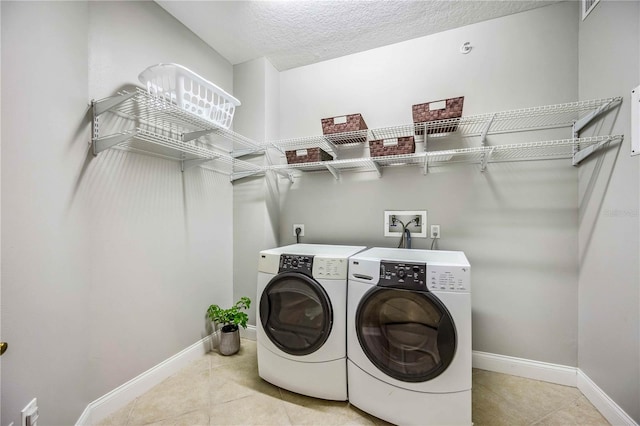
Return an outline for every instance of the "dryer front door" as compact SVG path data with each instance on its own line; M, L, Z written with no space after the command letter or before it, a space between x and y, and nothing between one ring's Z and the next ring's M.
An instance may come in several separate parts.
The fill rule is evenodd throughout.
M262 294L259 307L261 324L266 335L274 345L284 352L291 355L308 355L318 350L326 341L330 334L333 322L333 313L329 297L321 285L310 276L297 272L284 272L277 275L268 283Z
M456 330L450 313L440 300L430 292L384 287L374 287L363 296L356 313L356 331L359 342L365 354L376 367L388 376L404 382L424 382L432 379L443 373L451 363L456 350Z

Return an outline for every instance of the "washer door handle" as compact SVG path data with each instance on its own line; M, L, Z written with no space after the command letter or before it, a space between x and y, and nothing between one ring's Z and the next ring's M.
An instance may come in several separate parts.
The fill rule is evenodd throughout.
M259 310L261 322L264 328L265 327L266 327L269 315L270 309L269 296L265 293L263 293L261 297L260 302Z

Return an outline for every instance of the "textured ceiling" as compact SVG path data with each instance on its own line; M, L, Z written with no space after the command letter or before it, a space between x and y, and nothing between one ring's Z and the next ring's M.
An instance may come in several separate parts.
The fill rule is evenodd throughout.
M300 0L278 1L191 1L157 0L155 1L234 65L260 57L266 57L280 71L330 59L427 35L555 3L560 0L545 1L541 0L504 0L482 1L469 0L447 1L411 0L391 1L342 1Z

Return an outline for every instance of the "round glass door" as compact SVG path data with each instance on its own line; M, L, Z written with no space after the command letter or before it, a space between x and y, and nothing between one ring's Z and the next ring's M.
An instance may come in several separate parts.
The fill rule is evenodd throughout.
M314 352L322 346L329 336L333 321L332 309L328 296L322 286L308 276L293 271L276 275L267 285L262 294L259 307L262 326L269 339L281 350L292 355L306 355Z
M451 315L444 305L432 293L389 288L376 287L363 297L356 314L356 329L359 342L370 361L383 372L389 376L405 382L423 382L436 377L446 370L454 356L456 348L456 331Z

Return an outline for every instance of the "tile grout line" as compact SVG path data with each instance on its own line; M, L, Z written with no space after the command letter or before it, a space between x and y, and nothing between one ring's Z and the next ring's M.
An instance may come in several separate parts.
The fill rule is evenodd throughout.
M208 362L208 370L209 374L208 381L208 389L207 396L208 394L207 417L207 425L211 426L211 413L213 408L212 399L213 401L212 388L212 373L213 375L212 368L212 357L208 356L208 351L205 355Z
M283 404L284 400L282 390L280 387L277 387L279 396L280 397L280 401L287 417L289 424L290 425L294 425L293 421L292 421L288 411L286 405Z
M139 397L136 397L134 400L132 405L130 409L128 410L127 415L125 422L125 426L126 424L128 426L131 418L131 415L138 401Z
M569 407L581 398L584 396L581 394L576 398L569 401L565 404L555 409L539 418L531 423L530 424L531 426L535 425L539 423L545 419L555 414L560 411L565 409Z

